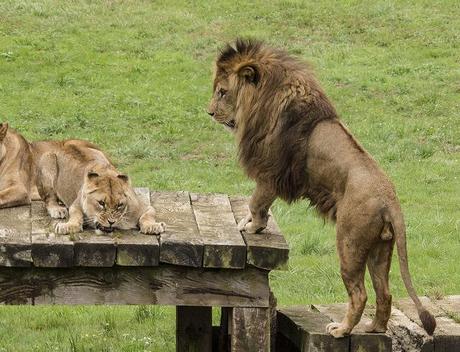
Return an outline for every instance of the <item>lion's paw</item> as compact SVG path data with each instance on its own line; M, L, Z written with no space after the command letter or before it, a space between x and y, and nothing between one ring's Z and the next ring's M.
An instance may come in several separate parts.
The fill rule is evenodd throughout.
M82 227L80 225L76 225L71 223L65 223L61 222L63 223L57 223L55 226L55 232L62 235L79 232L82 231Z
M264 228L265 230L265 226L257 225L253 222L248 222L244 227L244 231L245 231L248 233L253 234L261 232Z
M341 323L331 322L333 323L329 323L326 327L326 331L330 334L336 338L340 338L345 336L349 334L348 333L347 329L345 329Z
M156 235L160 234L164 232L165 232L166 226L164 222L158 222L160 223L152 222L154 223L150 223L140 224L140 232L142 233L152 235L150 234Z
M367 333L385 333L387 329L385 327L381 326L380 325L373 322L369 323L366 323L364 327L364 331Z
M62 206L50 206L52 207L48 207L47 210L50 216L55 219L63 219L67 217L68 215L68 209Z
M237 226L239 231L241 231L245 230L246 225L252 221L252 216L253 215L249 214L244 217L244 218L239 221Z

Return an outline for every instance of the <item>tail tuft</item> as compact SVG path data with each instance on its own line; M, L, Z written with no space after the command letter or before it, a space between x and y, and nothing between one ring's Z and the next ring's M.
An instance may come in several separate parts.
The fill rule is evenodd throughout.
M419 315L420 319L425 330L430 336L433 335L434 331L436 327L436 321L433 315L425 309L421 311L420 310Z

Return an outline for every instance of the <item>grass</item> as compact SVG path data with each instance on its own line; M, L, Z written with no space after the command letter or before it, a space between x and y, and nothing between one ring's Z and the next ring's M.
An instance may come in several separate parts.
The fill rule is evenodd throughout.
M220 46L239 35L258 37L312 62L319 78L342 118L365 147L379 162L395 183L406 217L411 270L419 294L446 295L460 292L460 275L457 259L460 248L460 221L458 207L460 196L460 126L458 118L460 85L458 58L460 38L460 10L455 1L317 1L221 2L194 1L56 1L0 0L0 120L7 120L30 140L74 137L92 140L106 150L122 170L129 173L136 184L162 190L184 189L196 192L221 192L231 194L249 194L254 186L237 166L233 138L221 127L211 122L205 110L211 92L212 62ZM0 351L174 351L174 313L172 308L140 307L1 307L0 312ZM281 305L341 301L346 299L334 246L334 229L314 215L305 201L289 206L277 200L274 213L291 246L289 271L271 273L271 283ZM391 273L392 292L395 297L406 296L395 260Z

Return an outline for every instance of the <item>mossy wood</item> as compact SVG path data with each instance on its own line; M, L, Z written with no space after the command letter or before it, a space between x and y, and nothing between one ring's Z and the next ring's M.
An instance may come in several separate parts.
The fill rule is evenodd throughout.
M134 266L156 266L162 263L191 267L225 268L242 269L248 265L267 270L286 268L289 250L286 242L272 216L270 217L267 229L260 234L252 234L240 233L237 229L237 222L246 213L248 198L230 197L220 194L210 194L202 195L185 192L151 192L146 188L137 188L136 192L146 204L150 203L155 207L158 221L166 222L166 232L158 236L148 236L140 234L138 230L116 231L109 235L98 235L91 229L85 229L80 233L63 236L54 234L55 223L62 221L49 218L43 202L35 201L29 206L4 209L0 209L0 266L21 267L33 266L47 268Z

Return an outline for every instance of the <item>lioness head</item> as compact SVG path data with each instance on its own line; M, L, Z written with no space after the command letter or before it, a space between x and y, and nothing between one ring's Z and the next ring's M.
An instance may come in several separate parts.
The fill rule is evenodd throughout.
M99 230L106 232L112 232L123 220L128 211L128 191L130 186L128 176L120 174L113 170L92 170L87 173L82 190L83 210L91 223Z

